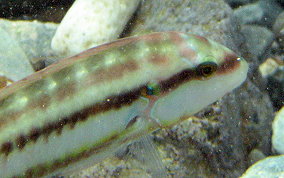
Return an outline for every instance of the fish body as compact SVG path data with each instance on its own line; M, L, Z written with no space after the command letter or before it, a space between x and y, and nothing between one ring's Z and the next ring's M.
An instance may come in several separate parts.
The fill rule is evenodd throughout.
M142 36L125 38L90 49L75 56L64 59L22 80L8 86L0 91L0 171L2 177L36 177L50 175L55 175L71 168L76 169L90 165L94 159L99 160L104 158L117 148L157 129L174 125L192 115L238 86L245 80L248 68L248 64L229 49L217 43L200 36L174 32L160 32Z

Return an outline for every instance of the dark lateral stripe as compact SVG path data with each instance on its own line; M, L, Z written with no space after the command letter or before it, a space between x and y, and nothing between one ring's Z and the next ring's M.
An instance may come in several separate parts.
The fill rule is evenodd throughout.
M195 69L186 69L178 73L170 78L161 82L160 83L161 91L163 92L167 92L174 89L178 87L184 83L193 80L200 80L205 79L207 78L203 76ZM216 73L221 75L226 73L231 72L237 68L240 64L240 61L237 60L238 57L236 55L232 54L227 54L229 55L226 55L225 61L217 68Z
M121 94L117 96L112 96L107 98L102 102L96 104L74 113L68 117L65 117L53 122L48 123L41 128L35 128L31 129L30 133L26 135L22 134L17 137L15 141L15 146L13 146L13 142L9 141L2 144L0 148L0 153L4 153L5 155L9 155L15 147L21 150L25 147L27 143L32 142L36 142L39 137L43 136L47 139L50 134L55 131L59 136L61 133L63 128L68 124L72 130L78 122L87 120L90 115L95 115L99 113L106 112L110 110L116 110L128 105L130 105L140 97L142 88L146 87L145 86L137 88L133 91Z
M94 154L97 154L105 149L113 143L113 141L117 139L118 135L112 135L114 136L110 137L107 141L100 145L87 150L81 152L76 155L69 156L64 159L65 160L59 159L55 160L52 164L48 165L41 164L34 167L32 167L25 171L24 176L25 177L30 178L34 178L38 177L43 176L48 173L52 172L60 168L62 168L66 167L71 164L81 160L85 158L87 158ZM20 175L19 175L15 177L24 177Z
M94 154L97 154L103 151L109 147L113 142L115 140L120 136L116 134L112 136L107 140L107 141L100 145L93 147L90 149L81 152L76 155L69 156L64 159L65 160L59 159L53 161L53 163L48 166L46 166L43 164L32 167L25 171L24 175L26 175L24 177L31 178L35 178L43 176L58 169L66 167L71 164L77 162L81 160L89 157ZM121 145L128 143L133 139L134 139L140 136L138 135L131 136L133 137L126 138L121 141ZM23 177L23 176L18 175L20 176L14 176L17 177ZM134 122L138 119L136 118Z
M184 83L193 79L196 79L200 76L198 76L196 71L191 69L186 69L181 72L168 79L161 82L160 83L160 87L162 92L167 92L171 90L176 88Z
M9 141L7 142L6 142L1 145L0 152L5 154L7 156L11 151L12 153L13 147L13 143Z
M232 53L229 53L225 54L224 58L225 62L218 67L217 72L219 74L225 74L234 70L238 67L239 67L240 63L240 61L238 59L239 57Z
M58 169L66 167L71 164L77 162L81 160L89 157L94 154L97 154L103 151L109 147L113 142L115 140L120 136L116 134L112 136L108 139L108 140L101 144L102 145L95 146L87 150L81 152L75 155L70 156L66 156L66 159L62 160L63 159L58 159L53 161L52 164L45 166L47 165L42 164L32 167L25 171L24 175L26 175L24 177L31 178L35 178L40 176L44 176L48 173L53 172ZM128 137L123 139L120 144L122 145L128 143L133 139L134 139L140 136L138 135L132 135L132 137ZM137 121L137 116L131 124L131 126L129 124L128 128L130 127L135 123L132 123ZM21 177L23 176L15 176L17 177Z
M75 155L64 157L67 159L58 159L53 161L50 165L46 165L42 164L32 167L26 170L24 174L25 176L23 177L31 178L36 178L40 176L44 176L48 173L53 172L58 169L66 167L71 164L81 160L89 157L94 154L97 154L103 151L109 147L113 142L115 140L119 138L119 134L115 134L112 136L106 141L100 145L96 146L93 147L87 150L81 152ZM132 135L132 137L123 138L120 143L120 145L123 145L136 138L139 137L139 133L138 135ZM137 116L132 123L128 127L128 128L132 126L133 122L137 122ZM20 176L15 176L17 177L21 177L23 176L18 175Z

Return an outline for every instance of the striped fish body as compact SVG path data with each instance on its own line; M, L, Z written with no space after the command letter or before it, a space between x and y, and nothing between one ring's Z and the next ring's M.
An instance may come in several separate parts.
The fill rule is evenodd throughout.
M227 48L203 37L175 32L162 32L136 37L126 38L90 49L73 57L64 59L53 65L5 88L0 91L0 171L2 177L36 177L50 175L54 175L67 169L86 166L94 159L99 160L109 155L112 150L156 129L173 125L202 109L239 85L245 80L248 67L247 63Z

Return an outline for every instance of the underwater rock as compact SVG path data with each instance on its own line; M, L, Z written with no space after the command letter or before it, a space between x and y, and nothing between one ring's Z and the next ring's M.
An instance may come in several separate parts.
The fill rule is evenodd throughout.
M259 67L260 75L261 73L262 77L266 78L273 75L277 71L280 66L278 62L276 62L278 61L272 58L268 58L267 60L262 63Z
M265 156L261 151L257 149L253 149L249 154L249 165L252 165L258 161L264 159L265 157Z
M269 30L267 28L255 25L244 25L242 26L241 27L241 33L245 36L246 42L247 47L249 52L253 55L259 57L263 56L263 54L270 50L272 42L273 42L274 38L274 34Z
M238 45L243 42L242 36L235 33L231 35L229 40L227 35L228 35L237 29L237 22L231 22L235 19L230 19L227 17L231 16L233 11L231 9L223 0L217 0L213 1L209 0L198 0L200 1L190 0L185 1L183 0L177 0L173 1L168 0L160 1L156 3L151 3L146 1L142 1L141 9L138 9L137 16L131 27L131 35L135 35L144 31L150 32L159 31L180 31L188 33L197 34L211 39L217 41L233 50L237 50ZM238 41L232 41L233 39Z
M51 40L51 39L55 33L56 28L57 30L57 25L53 23L44 23L37 21L14 21L1 19L0 24L0 28L1 28L8 32L11 37L15 40L16 40L25 53L27 57L30 61L35 58L50 56L52 56L52 51L50 46Z
M273 32L275 33L277 41L282 48L284 48L284 12L282 12L277 18L273 26Z
M284 155L280 155L282 156L274 156L268 157L260 161L259 161L248 169L241 177L242 178L250 178L265 177L274 178L279 177L279 178L284 176Z
M269 28L271 28L278 15L283 11L283 8L274 0L259 0L258 5L263 9L264 13L265 14L263 19L261 20L259 24L265 26Z
M281 13L283 9L281 7L277 2L269 0L259 0L258 2L241 6L236 6L239 8L235 9L234 16L238 18L241 24L256 24L270 28L271 28L272 25L277 16Z
M2 77L6 77L10 79L10 80L17 81L33 73L34 71L31 65L30 64L28 59L25 53L20 46L17 41L12 37L6 31L0 27L0 74Z
M234 10L234 17L237 18L240 24L256 24L263 19L264 15L264 11L263 10L259 5L258 3L253 3L255 4L250 4L243 6L240 7Z
M259 67L260 74L265 78L267 79L266 89L268 92L271 98L275 110L280 110L281 108L284 104L284 66L283 56L277 56L276 54L276 56L266 59Z
M119 37L120 34L123 30L127 22L137 7L140 0L125 0L121 1L113 0L91 0L87 1L83 0L77 0L72 6L67 13L59 26L53 39L51 45L53 50L59 54L66 55L71 55L101 44L107 42L111 41Z
M235 7L240 6L247 4L252 3L258 0L225 0L231 7Z
M67 177L70 178L89 178L110 177L123 177L128 178L135 177L140 178L145 177L151 177L151 175L141 168L138 162L135 162L135 160L128 160L126 161L122 159L116 158L118 157L112 157L114 158L109 158L105 160L101 163L96 165L96 166L91 167L84 170L79 173L75 173L70 176Z
M280 60L278 64L279 65L276 70L272 75L267 78L268 83L267 84L267 90L273 102L273 106L274 106L276 110L280 110L280 109L284 104L284 67L284 63L282 59L282 63Z
M277 113L274 119L272 127L273 129L272 142L273 148L276 152L280 154L284 154L284 134L283 130L284 126L284 107L281 107L283 108L279 111ZM284 163L284 160L283 161Z

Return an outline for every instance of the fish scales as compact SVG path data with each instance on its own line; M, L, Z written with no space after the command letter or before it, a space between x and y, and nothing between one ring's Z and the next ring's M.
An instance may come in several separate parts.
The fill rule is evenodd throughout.
M44 75L37 74L38 78L30 83L26 84L15 92L7 96L2 96L1 105L1 127L5 127L7 122L21 122L21 117L5 119L5 115L8 113L12 113L17 116L22 113L27 113L27 109L32 116L37 108L45 116L49 109L49 108L59 110L58 105L62 102L66 114L57 111L56 114L63 116L69 115L69 112L74 112L85 107L86 106L79 106L74 101L78 100L82 101L83 98L91 101L81 102L85 105L89 105L101 101L109 96L121 93L121 91L129 90L144 85L150 76L152 68L158 68L154 60L152 65L151 63L153 59L147 56L155 53L155 51L162 51L158 48L163 48L168 45L164 43L155 43L155 47L148 47L152 45L145 42L136 43L136 44L131 43L122 47L116 47L105 51L101 54L77 60L77 58L69 59L74 61L74 63L67 65L63 62L56 65L62 65L61 70L49 72L50 67L41 73ZM169 49L165 50L165 56L168 53L174 54L175 50L175 46L170 44L170 40L168 42ZM46 119L37 115L39 124L43 123L39 118ZM137 75L135 76L131 74L137 74L139 73L145 76L142 78ZM47 121L54 119L55 121L59 115L54 116ZM86 95L86 93L92 93L91 96ZM74 102L77 105L71 106ZM125 49L130 52L125 53ZM73 107L78 107L78 109L74 109ZM144 77L148 74L148 78ZM128 82L128 86L124 84ZM94 95L97 97L90 97ZM29 118L34 121L32 117ZM131 83L130 77L133 82ZM67 104L69 106L65 108ZM118 86L114 88L113 86ZM90 90L94 92L89 92Z
M0 171L4 177L36 177L64 171L65 167L81 164L80 161L88 160L98 153L104 154L106 150L128 142L144 134L162 127L166 127L177 123L211 103L242 83L246 76L247 68L247 63L227 48L212 41L196 35L189 35L177 32L161 32L142 36L126 38L90 49L73 57L67 58L1 90L0 95ZM191 101L200 95L198 87L206 87L206 85L212 86L218 94L214 93L207 98L198 97L202 100L199 104L192 105ZM149 94L149 84L158 86L160 93L155 95ZM227 83L228 87L218 87L222 80ZM212 93L212 90L204 89L205 93ZM214 75L207 76L211 69ZM140 131L138 125L144 125ZM196 95L187 94L193 91ZM141 115L141 119L133 119ZM184 105L178 108L180 104Z

